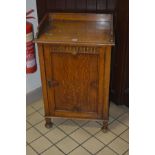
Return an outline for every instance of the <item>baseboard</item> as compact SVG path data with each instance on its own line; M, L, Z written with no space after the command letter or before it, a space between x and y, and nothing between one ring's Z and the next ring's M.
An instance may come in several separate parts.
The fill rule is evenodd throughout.
M42 88L40 87L36 89L35 90L30 92L26 94L26 104L30 104L42 98Z

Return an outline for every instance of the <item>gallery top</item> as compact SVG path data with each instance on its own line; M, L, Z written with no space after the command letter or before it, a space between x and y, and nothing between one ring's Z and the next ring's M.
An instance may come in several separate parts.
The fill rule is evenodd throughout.
M78 13L48 13L42 20L39 24L38 31L38 35L36 39L35 40L36 43L65 44L81 45L94 46L101 46L108 45L113 46L115 43L114 39L113 26L113 18L112 14L98 14Z

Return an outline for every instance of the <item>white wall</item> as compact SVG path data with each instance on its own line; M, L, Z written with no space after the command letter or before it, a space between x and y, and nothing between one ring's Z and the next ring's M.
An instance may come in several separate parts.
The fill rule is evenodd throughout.
M36 72L32 74L27 74L26 77L26 93L28 93L40 87L41 85L40 74L39 63L38 54L37 45L36 47L36 51L37 67L37 72ZM36 4L36 0L26 0L26 10L29 11L30 9L34 9L35 11L31 14L36 18L34 19L30 19L27 21L30 21L33 25L34 30L34 34L36 33L37 29L38 22L37 15Z

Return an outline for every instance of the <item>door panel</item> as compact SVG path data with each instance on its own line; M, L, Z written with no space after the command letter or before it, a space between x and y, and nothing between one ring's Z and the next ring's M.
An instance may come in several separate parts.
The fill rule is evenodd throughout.
M53 79L59 82L59 86L54 88L55 104L55 110L62 110L80 112L97 112L97 101L98 96L97 86L96 88L92 86L94 81L94 83L99 81L98 80L98 56L96 55L83 54L79 54L75 56L72 55L67 53L51 53L51 62Z

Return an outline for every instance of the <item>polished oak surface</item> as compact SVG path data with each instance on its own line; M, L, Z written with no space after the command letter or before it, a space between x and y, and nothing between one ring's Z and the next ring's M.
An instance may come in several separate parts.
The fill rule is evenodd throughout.
M45 109L46 127L51 127L52 124L49 118L54 117L81 118L79 119L99 119L103 120L103 129L107 129L109 116L109 91L110 75L111 53L111 48L114 44L113 26L112 15L108 14L76 14L70 13L66 14L60 13L55 13L53 14L47 14L42 20L39 24L38 31L38 38L34 40L38 45L40 65L44 100Z
M36 42L41 43L48 43L65 44L69 43L69 44L90 45L114 45L113 24L112 19L112 15L109 14L105 15L100 14L96 15L92 14L80 14L76 13L76 14L67 13L59 14L61 13L56 13L54 14L49 14L47 18L49 18L48 20L48 24L43 28L43 32L36 41Z

